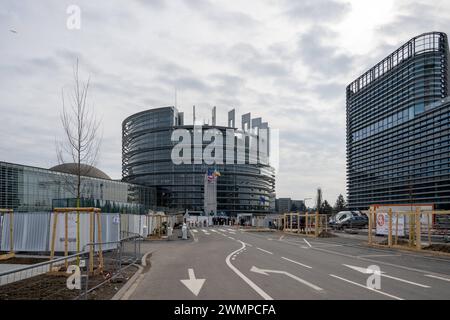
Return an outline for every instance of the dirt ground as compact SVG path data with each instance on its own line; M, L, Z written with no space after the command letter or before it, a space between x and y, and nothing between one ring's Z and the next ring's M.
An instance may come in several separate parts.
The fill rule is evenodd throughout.
M5 260L0 260L0 264L22 264L26 265L31 264L35 264L48 261L50 260L47 258L39 258L19 257L15 257Z
M81 294L80 290L68 290L66 286L67 275L50 275L46 274L5 285L0 287L0 300L70 300L75 299ZM89 300L110 300L126 282L134 275L138 268L134 266L130 266L121 272L123 274L101 286L87 295ZM104 274L89 277L89 288L93 287L109 278L104 271Z
M438 251L443 252L450 253L450 244L433 244L429 246L422 248L425 250Z

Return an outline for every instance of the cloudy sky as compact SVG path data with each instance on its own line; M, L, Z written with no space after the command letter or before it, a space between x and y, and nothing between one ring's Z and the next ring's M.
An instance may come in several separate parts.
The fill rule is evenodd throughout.
M177 105L188 120L192 119L192 105L196 105L201 117L209 118L211 106L218 106L218 124L226 124L227 111L236 107L237 115L250 111L254 117L260 116L274 128L280 130L280 170L277 177L277 196L301 199L314 196L316 187L322 187L326 199L333 203L339 193L345 193L345 88L352 80L404 42L421 33L434 30L450 32L450 1L352 0L256 0L251 1L177 0L51 1L1 0L0 9L0 160L42 167L51 167L56 163L55 142L60 134L61 89L71 87L73 64L78 56L82 78L91 77L90 101L103 125L103 143L98 167L114 178L121 178L121 123L128 115L153 107L174 105L174 93L177 88ZM66 25L69 16L65 10L73 3L81 8L81 29L69 30Z

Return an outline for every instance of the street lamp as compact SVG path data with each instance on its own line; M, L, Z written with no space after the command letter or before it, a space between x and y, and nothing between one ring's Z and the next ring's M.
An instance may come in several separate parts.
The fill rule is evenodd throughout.
M304 198L305 211L306 209L307 211L306 200L312 200L312 198Z

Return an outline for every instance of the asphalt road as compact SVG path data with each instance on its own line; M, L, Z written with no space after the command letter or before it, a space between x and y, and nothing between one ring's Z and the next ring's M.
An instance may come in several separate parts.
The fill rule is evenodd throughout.
M394 300L407 299L450 299L450 259L446 257L439 257L394 250L368 248L362 243L360 238L350 236L337 238L319 239L275 233L261 233L240 231L229 227L215 227L192 230L195 240L144 243L143 249L152 252L151 267L132 288L128 296L132 299L214 300L273 299L360 299L369 300L382 299ZM367 288L367 279L372 276L376 266L381 269L380 289Z

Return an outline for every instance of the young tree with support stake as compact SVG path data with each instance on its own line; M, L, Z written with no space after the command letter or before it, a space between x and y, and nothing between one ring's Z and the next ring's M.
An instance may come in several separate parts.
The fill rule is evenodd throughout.
M90 87L90 76L85 83L79 79L79 65L78 58L73 69L73 90L66 95L64 89L62 89L62 106L61 121L64 132L63 139L56 144L58 164L66 164L70 163L75 166L75 173L76 179L66 179L65 183L67 188L74 191L76 198L76 207L79 209L80 205L82 182L82 177L87 176L92 168L95 164L100 150L101 138L99 131L100 121L97 120L93 111L93 107L88 105L88 95ZM80 252L80 215L78 211L77 216L77 252ZM67 101L69 106L65 106Z

